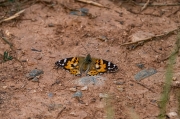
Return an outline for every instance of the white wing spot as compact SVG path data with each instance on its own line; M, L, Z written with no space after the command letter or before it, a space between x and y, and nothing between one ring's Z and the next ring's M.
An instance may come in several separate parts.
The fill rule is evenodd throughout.
M111 62L108 62L108 66L110 66Z
M67 60L68 59L64 59L64 64Z

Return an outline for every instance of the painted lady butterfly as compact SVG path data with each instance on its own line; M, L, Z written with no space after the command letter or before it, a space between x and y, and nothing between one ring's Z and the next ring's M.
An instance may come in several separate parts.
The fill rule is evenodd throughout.
M93 76L98 74L102 74L106 72L114 72L118 70L118 67L114 64L108 61L101 59L91 58L90 54L89 54L85 57L76 57L66 58L58 61L54 64L58 67L61 67L65 69L66 70L67 70L72 74L76 76L81 76L82 72L84 72L87 74L85 75Z

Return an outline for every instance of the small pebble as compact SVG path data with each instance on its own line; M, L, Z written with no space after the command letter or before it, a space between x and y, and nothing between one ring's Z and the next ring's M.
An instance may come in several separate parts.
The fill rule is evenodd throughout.
M71 88L68 90L75 92L78 90L75 88Z
M75 98L81 98L82 96L82 92L80 91L78 91L74 93L73 96Z
M120 86L118 86L117 89L118 90L121 92L125 91L124 90L124 88Z
M75 112L71 112L70 115L74 116L74 117L78 116Z
M8 87L6 86L2 86L3 89L6 89Z
M140 63L136 64L137 67L141 69L145 68L144 67L144 64Z
M54 24L53 23L49 23L48 26L49 27L54 27Z
M37 19L31 19L32 23L33 22L37 21Z
M39 82L39 78L37 77L34 78L30 81L35 82Z
M108 40L109 39L105 36L99 36L98 39L100 39L102 41L107 42Z
M179 115L175 112L169 112L167 115L170 119L178 116Z
M180 87L180 81L174 81L172 84L172 86L176 87Z
M85 86L80 89L83 91L88 90L88 88L89 87Z
M175 81L177 80L177 77L174 77L172 78L174 82Z
M113 82L117 85L122 85L126 82L122 81L115 81Z
M99 96L101 98L108 98L109 97L108 94L106 94L100 93Z
M48 95L48 97L52 98L53 97L53 93L51 92L49 92Z

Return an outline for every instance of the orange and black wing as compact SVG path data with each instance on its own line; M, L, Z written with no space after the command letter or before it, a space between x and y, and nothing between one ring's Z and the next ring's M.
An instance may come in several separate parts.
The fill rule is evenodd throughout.
M92 65L91 63L90 68L88 72L87 71L87 75L91 76L99 74L102 74L106 72L116 72L118 69L118 67L114 64L111 62L101 59L92 59Z
M74 75L79 76L81 75L79 64L79 58L77 57L72 57L70 58L66 58L58 61L54 64L58 67L61 67L66 70L70 72L70 73Z

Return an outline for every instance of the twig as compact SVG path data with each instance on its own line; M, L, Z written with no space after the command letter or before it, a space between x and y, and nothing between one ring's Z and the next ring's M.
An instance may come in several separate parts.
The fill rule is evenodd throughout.
M172 33L179 30L179 28L177 28L173 30L163 34L157 35L144 39L133 42L126 43L119 45L122 46L134 44L145 42L156 39L162 37L163 37Z
M148 4L148 6L179 6L180 4L180 3L172 3L168 4L162 3L150 3L152 4ZM145 6L146 3L136 3L135 1L135 4L141 6Z
M9 43L10 48L12 48L13 44L8 41L5 37L2 37L0 36L2 40L4 40L8 45Z
M1 20L0 23L11 20L18 17L23 13L24 13L25 10L22 10L18 12L12 16L11 16L8 18Z
M133 80L129 80L136 83L140 85L145 88L154 93L157 93L154 91L150 88L149 88L146 86L145 85Z
M56 118L57 119L58 119L60 115L66 108L67 107L63 107L58 114Z
M109 7L106 7L99 3L93 1L87 0L76 0L76 1L85 3L94 5L95 6L107 8Z
M147 1L141 9L141 11L142 11L147 8L148 4L149 4L150 0L147 0Z
M177 10L167 16L167 17L171 17L170 16L177 13L180 9L179 7Z
M7 40L7 39L4 35L3 31L1 29L0 34L0 39L4 40L3 41L9 45L11 50L15 51L14 48L13 44ZM22 65L22 62L18 59L15 57L12 58L16 60Z

